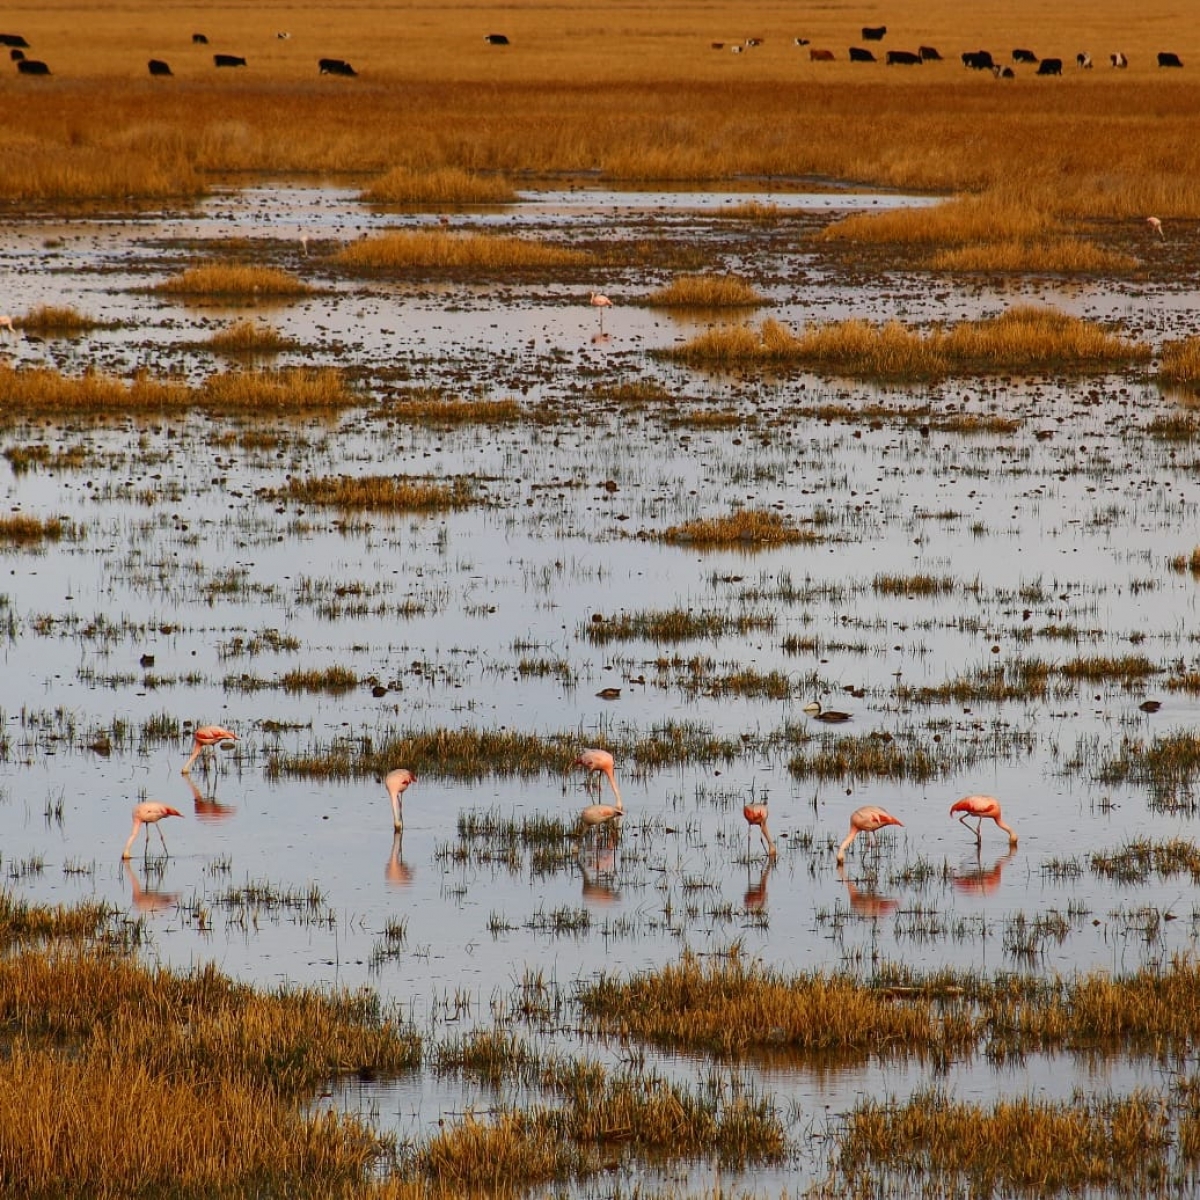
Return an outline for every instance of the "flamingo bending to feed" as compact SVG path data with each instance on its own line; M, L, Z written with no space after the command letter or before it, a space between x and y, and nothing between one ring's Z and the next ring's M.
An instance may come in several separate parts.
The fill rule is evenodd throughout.
M977 818L977 823L973 831L978 846L982 843L981 831L982 819L993 819L998 827L1008 833L1010 846L1016 846L1018 841L1017 833L1002 819L1000 803L995 797L984 795L971 795L958 800L949 810L951 815L958 813L960 822L969 830L968 818L973 817Z
M403 829L402 803L402 797L405 790L418 780L416 774L406 768L398 768L388 773L384 780L384 784L390 799L394 816L394 830L398 832Z
M1160 238L1165 240L1165 236L1163 232L1162 221L1155 216L1150 216L1146 218L1146 224L1150 227L1152 231L1156 232Z
M15 340L19 336L15 328L12 316L7 314L0 314L0 327L6 331L6 335L9 336Z
M157 826L158 822L167 817L182 817L181 813L174 808L159 802L150 801L138 803L132 810L133 822L132 831L122 854L122 860L128 860L131 856L131 848L142 826L146 826L145 856L148 856L149 830L151 824ZM159 827L158 831L165 855L169 855L161 829Z
M776 848L767 827L768 810L765 804L756 803L744 805L743 815L748 824L748 843L750 828L757 826L767 849L768 857L773 860L777 854Z
M588 783L594 774L602 774L607 777L615 799L615 805L616 809L622 809L622 801L618 786L615 779L614 762L612 754L600 749L584 749L572 763L572 767L583 766L588 773Z
M186 775L190 774L191 766L204 750L224 741L228 740L236 742L238 738L236 734L218 726L199 726L194 733L193 747L191 755L181 770L181 774Z
M802 711L820 721L827 723L841 723L851 720L851 715L845 711L823 709L819 701L812 701L804 706Z
M879 806L868 805L856 809L850 816L850 832L838 847L836 862L840 865L844 862L846 849L859 833L864 832L870 833L873 839L876 830L890 825L901 826L903 823Z

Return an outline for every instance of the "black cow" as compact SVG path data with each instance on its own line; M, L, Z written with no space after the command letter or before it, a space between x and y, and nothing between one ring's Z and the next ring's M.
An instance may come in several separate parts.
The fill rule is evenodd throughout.
M27 75L48 76L51 74L49 67L44 61L25 59L17 62L17 66L19 73Z
M1112 67L1124 69L1128 67L1128 60L1126 55L1122 52L1116 52L1109 55Z
M995 65L990 52L983 50L972 52L964 52L961 56L963 62L966 67L977 70L993 70Z
M319 73L348 77L356 77L356 72L350 64L344 60L329 58L323 58L318 61Z
M919 46L919 53L923 61L941 61L942 57L936 48L929 46Z
M1061 58L1043 58L1039 64L1036 74L1039 76L1061 75L1063 66Z
M151 76L172 76L172 72L168 63L162 60L152 59L148 63L149 72Z
M510 45L509 40L507 36L503 34L493 34L485 35L485 41L490 45Z
M24 51L14 48L9 50L10 56L10 60L14 62L18 62L25 59Z
M22 35L0 34L0 45L9 47L28 48L29 44Z
M227 54L214 54L214 62L216 67L221 68L242 67L246 66L246 60L244 57Z
M887 32L887 26L881 26L879 27L862 27L861 32L862 39L865 41L879 41L883 40Z
M877 60L871 51L860 47L849 47L849 57L851 62L876 62Z
M1183 64L1177 53L1169 52L1159 52L1157 55L1157 62L1159 67L1182 68Z
M886 57L887 65L920 65L923 60L920 54L901 50L888 50Z
M794 37L794 44L798 47L808 46L810 43L810 39L799 37Z
M192 44L208 45L208 39L204 33L193 33L192 38Z
M997 78L1011 79L1015 78L1015 72L1011 66L1006 66L1002 69L998 68L994 68Z
M1025 64L1037 64L1039 60L1035 53L1030 50L1017 48L1012 51L1012 58L1014 62Z

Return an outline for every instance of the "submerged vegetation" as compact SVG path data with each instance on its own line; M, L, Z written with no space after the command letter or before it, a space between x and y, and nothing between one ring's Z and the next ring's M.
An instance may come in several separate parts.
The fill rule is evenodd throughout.
M251 300L267 297L295 297L309 294L313 291L312 287L293 275L278 268L228 263L213 263L189 268L159 284L157 290L168 295L193 296L201 297L210 296Z

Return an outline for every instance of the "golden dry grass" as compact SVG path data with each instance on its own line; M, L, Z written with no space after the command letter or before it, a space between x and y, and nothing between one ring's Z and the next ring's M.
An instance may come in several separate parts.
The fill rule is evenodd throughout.
M57 542L65 539L74 540L83 536L82 528L61 517L40 518L23 514L0 515L0 546L29 546L47 542Z
M1200 389L1200 336L1194 335L1188 338L1164 342L1162 347L1159 371L1159 378L1163 383L1180 387L1193 391Z
M473 268L486 271L556 267L584 265L591 260L588 254L563 247L511 236L458 233L438 230L391 233L354 242L337 253L334 259L345 266L358 270L435 269Z
M213 334L205 343L209 348L226 353L237 354L275 353L292 347L295 343L284 337L273 327L251 320L243 320Z
M293 478L278 497L296 503L330 506L349 511L364 511L402 513L409 512L428 513L468 507L477 501L472 482L462 477L450 482L380 476L351 477L350 476Z
M766 299L747 281L731 275L689 275L676 278L668 285L650 294L646 301L650 306L715 308L730 307L752 307L767 303Z
M1049 273L1054 274L1110 274L1127 273L1139 267L1139 260L1130 255L1105 249L1087 241L1066 236L1032 241L1017 240L993 242L978 246L964 246L936 252L928 259L927 266L936 271Z
M26 332L52 336L69 336L86 332L101 327L102 322L88 316L69 306L42 305L32 309L23 316L17 319L16 324Z
M793 523L774 512L755 510L741 510L723 517L698 519L668 528L662 535L663 540L702 548L761 547L814 542L818 540L816 533L799 529Z
M335 411L352 405L358 401L348 388L340 371L334 368L288 368L276 371L235 371L211 375L202 385L198 399L199 406L252 415L273 416L301 412Z
M997 317L936 327L924 335L893 320L882 326L857 319L810 326L797 335L776 321L766 321L759 331L746 326L710 330L671 352L671 356L696 366L803 365L861 377L916 379L1003 371L1100 370L1148 360L1150 348L1117 336L1094 324L1048 309L1020 305Z
M396 167L375 180L362 192L362 199L370 203L415 206L430 205L439 206L510 204L517 199L516 191L504 177L483 175L456 167L446 167L422 172L408 167Z
M313 289L308 284L287 272L277 268L254 266L232 263L216 263L189 268L157 285L156 290L165 294L202 297L217 296L224 298L255 299L262 297L294 297L310 294Z

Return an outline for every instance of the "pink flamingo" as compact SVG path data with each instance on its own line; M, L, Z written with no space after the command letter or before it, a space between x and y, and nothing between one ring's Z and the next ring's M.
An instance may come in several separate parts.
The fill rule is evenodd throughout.
M416 773L404 768L398 768L388 773L384 780L385 787L390 799L394 816L394 831L403 830L402 797L407 788L417 781Z
M1162 221L1155 216L1150 216L1146 218L1146 223L1153 231L1157 233L1160 238L1165 240L1165 236L1163 232Z
M0 314L0 328L6 330L7 335L15 340L18 335L14 325L13 316L6 314Z
M770 860L774 859L777 853L776 848L767 827L768 810L765 804L756 803L744 805L743 815L748 824L748 843L750 828L758 826Z
M875 832L879 829L891 825L902 826L903 823L879 806L868 805L856 809L850 816L850 832L839 846L837 853L837 861L839 865L844 862L846 849L860 832L871 833L873 841Z
M194 733L193 747L191 755L181 770L181 774L188 775L192 765L205 749L227 740L237 742L237 735L219 726L199 726Z
M971 795L961 799L950 807L950 814L960 813L958 820L968 829L972 828L966 823L969 817L978 818L974 831L977 845L982 845L981 828L983 819L993 819L998 827L1008 833L1010 846L1015 847L1018 841L1017 833L1002 819L1000 803L995 797L984 795Z
M610 298L605 295L591 292L589 302L592 307L599 309L600 315L600 327L602 333L603 327L604 310L613 307L613 303Z
M622 799L615 779L614 764L614 759L611 753L600 749L584 749L572 763L572 767L583 766L588 773L588 781L595 774L601 773L606 776L610 784L615 800L616 809L622 810Z
M136 804L132 810L133 822L132 831L122 855L122 860L128 860L131 856L131 848L142 825L146 826L146 836L145 855L148 856L149 834L150 825L157 826L158 822L167 817L182 817L181 813L174 808L159 802L150 801ZM165 855L169 855L161 829L159 827L158 831Z

